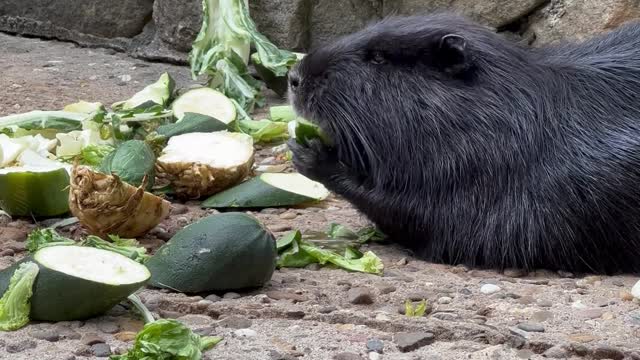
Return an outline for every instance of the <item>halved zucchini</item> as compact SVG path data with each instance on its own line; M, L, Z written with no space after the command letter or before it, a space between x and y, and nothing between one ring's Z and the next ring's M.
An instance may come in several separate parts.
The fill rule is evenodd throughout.
M40 321L68 321L88 319L105 313L139 289L149 281L151 274L145 266L120 254L111 251L88 247L71 245L45 247L10 267L0 272L0 294L4 293L8 287L8 282L15 270L25 261L34 261L40 269L33 288L30 319Z
M218 130L228 129L229 124L235 120L237 115L235 106L231 100L219 91L207 87L203 87L190 90L181 95L172 103L172 109L178 123L194 115L204 115L210 117L211 121L219 123Z
M321 201L328 197L329 191L320 183L313 181L298 173L264 173L234 187L214 195L202 203L202 207L215 208L240 207L265 207L288 206L311 202Z

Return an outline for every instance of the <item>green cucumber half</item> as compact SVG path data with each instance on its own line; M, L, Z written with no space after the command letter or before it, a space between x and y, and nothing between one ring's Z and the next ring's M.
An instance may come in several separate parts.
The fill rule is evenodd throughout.
M277 253L275 238L257 219L247 214L236 212L229 212L206 217L180 230L145 263L153 275L149 285L187 293L198 293L216 291L223 291L259 287L269 281L275 269Z
M213 208L246 207L265 207L288 206L324 200L329 195L329 191L320 183L313 181L298 173L264 173L225 191L219 193L212 196L202 203L202 207Z
M70 179L68 171L62 167L19 166L0 169L0 208L11 216L25 216L50 217L63 215L69 211L69 204L68 200Z
M34 261L40 269L33 288L30 319L38 321L70 321L86 319L103 314L125 299L147 283L151 275L145 266L120 254L111 251L88 247L68 245L45 247L8 268L0 272L0 295L6 291L11 277L20 264L26 261Z
M209 117L211 121L219 123L219 130L223 130L228 129L230 123L234 121L237 115L235 106L231 100L219 91L206 87L203 87L190 90L179 96L172 104L172 109L178 123L191 117L199 115L204 115Z

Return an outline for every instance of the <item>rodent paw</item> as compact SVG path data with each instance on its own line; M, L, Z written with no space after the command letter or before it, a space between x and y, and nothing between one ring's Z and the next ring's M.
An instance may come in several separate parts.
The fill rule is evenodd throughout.
M328 180L339 171L340 164L334 150L328 147L317 139L310 139L306 145L299 144L294 139L288 140L288 146L292 153L292 162L299 173L313 180L318 181Z

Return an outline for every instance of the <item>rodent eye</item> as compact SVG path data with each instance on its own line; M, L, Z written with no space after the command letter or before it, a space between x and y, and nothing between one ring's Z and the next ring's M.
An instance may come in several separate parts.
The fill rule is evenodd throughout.
M370 61L374 64L378 65L386 62L386 60L381 52L377 51L373 53Z

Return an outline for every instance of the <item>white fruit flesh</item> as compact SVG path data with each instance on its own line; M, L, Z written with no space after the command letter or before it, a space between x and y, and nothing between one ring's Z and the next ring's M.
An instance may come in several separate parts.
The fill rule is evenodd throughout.
M163 151L163 155L157 160L164 163L196 163L205 165L215 168L229 168L245 164L253 155L253 140L249 135L224 131L220 131L209 133L190 133L172 137Z
M150 277L150 273L147 268L136 262L126 257L111 251L89 247L71 246L53 246L41 249L34 256L35 260L44 266L52 270L64 273L70 276L104 284L115 285L123 285L141 283Z
M186 92L173 102L172 108L178 121L182 120L185 114L189 112L206 115L210 116L226 124L231 123L236 117L236 110L234 104L223 94L210 88L200 88Z
M289 192L294 193L314 199L320 200L325 198L329 195L329 191L321 184L310 179L298 173L266 173L259 176L262 180L270 185Z

